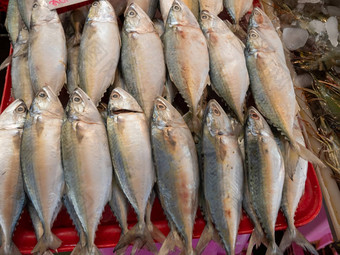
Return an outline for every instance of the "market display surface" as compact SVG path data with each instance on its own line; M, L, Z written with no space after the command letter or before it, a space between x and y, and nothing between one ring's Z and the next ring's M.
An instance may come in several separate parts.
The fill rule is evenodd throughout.
M320 210L322 199L319 185L311 162L324 168L320 159L306 148L298 117L299 107L296 101L293 83L281 40L267 14L251 1L223 1L231 22L221 19L217 16L223 9L222 1L160 1L159 9L156 1L95 1L90 5L59 14L42 0L20 2L9 0L7 23L13 50L0 109L0 138L4 145L0 150L0 186L3 190L0 197L0 228L1 242L0 255L73 251L73 254L102 254L98 248L115 247L116 254L123 254L129 245L133 245L132 254L143 248L157 254L167 254L177 247L185 254L200 254L212 239L220 244L228 254L234 254L237 234L252 233L249 243L248 251L262 243L267 247L267 254L281 254L294 241L313 254L318 253L296 228L313 220ZM280 243L275 242L275 230L287 229ZM192 246L192 238L200 238L196 248ZM250 10L246 23L242 18ZM161 249L157 249L155 242L162 243Z

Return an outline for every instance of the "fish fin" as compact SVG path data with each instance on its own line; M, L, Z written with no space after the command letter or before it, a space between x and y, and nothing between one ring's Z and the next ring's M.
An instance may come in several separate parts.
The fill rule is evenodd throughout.
M151 222L147 224L147 227L149 231L150 232L153 239L160 243L163 243L165 239L165 237L163 233Z
M262 242L266 247L267 245L267 244L264 237L262 229L259 230L259 229L254 228L254 229L251 235L248 246L246 255L251 255L254 245L256 246L256 250L261 244Z
M176 246L177 247L181 249L182 251L183 249L183 243L182 241L178 235L177 232L171 231L166 238L161 247L158 253L158 255L165 255L169 254L169 252L174 250Z
M296 142L292 146L292 148L297 151L298 155L302 158L310 162L319 166L319 167L326 168L325 164L312 152L302 145L300 143Z
M299 159L299 155L295 150L291 148L288 141L286 141L284 147L285 145L285 149L284 149L286 154L284 158L285 162L285 170L291 180L293 180L293 177L295 173L297 164Z
M306 250L311 253L317 255L318 253L311 243L295 228L295 229L291 231L292 230L287 229L284 234L281 242L279 248L283 251L284 251L294 242L300 246L305 250Z
M90 246L91 247L86 246L82 246L79 242L73 250L71 254L72 255L102 255L102 254L98 248L94 245Z
M141 242L137 242L140 244L144 244L145 243L146 248L150 251L154 253L157 253L157 249L154 242L152 238L152 236L146 224L137 224L123 236L120 239L118 243L114 249L114 252L118 251L124 248L137 239L140 239ZM137 247L140 248L142 247Z
M195 250L197 254L201 254L205 249L211 240L213 240L219 242L218 235L213 226L211 222L207 222L196 247Z
M211 80L209 74L206 79L206 85L210 85L209 86L211 85Z
M0 70L2 70L11 64L12 59L12 55L11 55L7 57L0 66Z
M57 236L50 232L48 235L44 233L44 234L38 241L38 242L32 251L32 253L38 252L39 253L43 253L49 249L55 250L60 246L62 242Z
M280 249L275 242L274 243L267 247L267 251L266 251L265 255L283 255L283 253Z
M4 255L8 254L9 255L22 255L21 253L15 244L13 242L9 245L2 245L0 248L0 254Z

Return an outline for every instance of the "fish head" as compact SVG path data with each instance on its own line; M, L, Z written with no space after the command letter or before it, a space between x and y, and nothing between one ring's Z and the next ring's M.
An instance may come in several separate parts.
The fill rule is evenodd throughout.
M57 10L53 10L49 9L48 5L46 0L35 0L33 3L32 7L31 20L30 26L33 27L31 26L39 25L43 23L56 22L60 22L59 17L56 11Z
M204 119L204 125L208 130L211 136L232 134L233 132L230 119L229 118L223 109L218 103L216 100L213 99L209 101L207 106L205 110Z
M87 16L86 22L90 22L94 21L101 22L117 22L117 19L113 8L111 4L106 0L97 0L99 1L94 1L91 6Z
M258 28L256 27L264 28L273 27L273 26L269 18L265 13L264 11L257 7L255 7L250 17L249 23L249 27L252 28Z
M138 4L134 3L131 3L126 10L124 15L125 17L124 25L123 29L127 32L147 33L154 32L155 30L154 26L150 18L149 17Z
M245 126L246 132L247 137L248 135L255 136L255 137L260 135L264 133L264 132L269 133L271 133L271 130L269 126L264 118L254 107L250 107L247 114L246 123L246 128Z
M255 28L251 28L248 33L247 37L247 41L246 46L247 46L247 50L249 53L264 52L273 52L275 51L265 39L261 36L261 32L260 32Z
M78 120L87 122L91 123L102 122L101 116L97 108L91 99L82 89L78 88L76 88L71 95L67 106L66 111L68 119L74 120Z
M180 0L174 0L169 12L166 24L167 27L171 27L179 25L184 26L190 26L199 27L198 23L194 15L188 7Z
M132 96L127 92L121 88L115 88L112 92L110 96L109 104L108 109L108 116L112 116L115 114L122 112L136 112L143 113L143 111L133 96Z
M58 97L49 86L45 86L38 92L34 98L31 106L30 113L34 114L49 113L53 115L59 116L61 119L64 113L62 105Z
M160 129L164 128L165 127L182 126L186 126L186 125L180 113L165 99L161 97L157 97L154 102L154 106L152 120L152 124Z
M26 117L27 112L27 108L26 105L23 100L19 99L18 99L13 102L4 110L0 116L0 129L3 128L23 128Z

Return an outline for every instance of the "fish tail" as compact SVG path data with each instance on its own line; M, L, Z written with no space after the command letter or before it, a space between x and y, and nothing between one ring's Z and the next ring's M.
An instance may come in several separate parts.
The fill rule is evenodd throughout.
M292 144L293 151L294 150L296 150L300 157L310 162L319 166L319 167L326 168L325 164L312 152L302 145L300 143L296 142Z
M267 251L266 251L265 255L283 255L283 253L274 241L272 244L267 247Z
M196 252L196 254L200 254L204 251L206 247L212 239L213 241L219 242L218 236L211 222L207 222L203 231L200 238L195 250Z
M264 240L264 236L262 231L259 231L255 228L252 233L250 238L248 246L246 255L251 255L254 245L258 248Z
M101 251L97 248L94 244L88 247L89 246L82 246L79 242L73 250L71 254L72 255L102 255Z
M46 251L50 249L55 250L60 247L60 246L62 242L58 237L51 232L47 233L45 232L40 238L38 241L38 242L32 251L32 253L38 252L39 253L43 253Z
M149 251L154 252L152 253L157 253L157 249L153 240L152 235L149 230L145 223L141 224L137 224L123 236L120 239L118 243L114 249L114 253L126 247L131 243L138 239L140 239L140 241L136 242L139 244L133 249L138 249L145 245Z
M147 223L147 227L153 239L160 243L163 243L165 239L165 237L163 233L162 233L151 221Z
M300 246L305 250L306 250L311 253L317 255L318 253L312 244L303 236L301 232L299 232L294 226L294 229L293 230L287 229L284 234L281 242L279 247L280 247L281 250L284 251L294 242Z
M0 248L0 254L3 255L21 255L21 253L15 244L13 242L9 245L2 245Z
M159 251L158 255L165 255L169 254L169 252L173 251L175 247L177 247L183 250L183 243L176 232L172 231L171 231L166 238L161 247Z

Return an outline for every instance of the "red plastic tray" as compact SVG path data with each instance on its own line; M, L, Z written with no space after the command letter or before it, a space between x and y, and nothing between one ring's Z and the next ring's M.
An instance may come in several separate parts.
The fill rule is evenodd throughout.
M307 224L317 216L320 210L322 202L322 198L320 189L316 175L312 165L309 163L306 185L304 194L301 200L295 216L295 226L301 226ZM96 245L100 248L114 247L118 242L120 235L120 228L111 211L108 205L106 207L102 219L96 234ZM52 231L62 240L62 244L58 251L59 252L72 251L78 241L77 233L65 208L62 208L53 226ZM14 234L13 239L15 243L23 254L30 254L37 241L33 229L32 223L26 208L20 219ZM152 221L166 236L169 231L168 223L158 200L156 198L152 213ZM11 86L10 65L7 70L3 94L0 107L0 114L13 100L11 93ZM252 232L253 227L249 219L243 211L243 215L239 229L239 234L246 234ZM205 225L205 222L200 212L198 212L196 222L194 228L194 238L199 238ZM288 227L281 211L280 210L276 224L276 230L282 230ZM132 227L136 222L136 218L131 207L130 212L128 217L129 227Z

